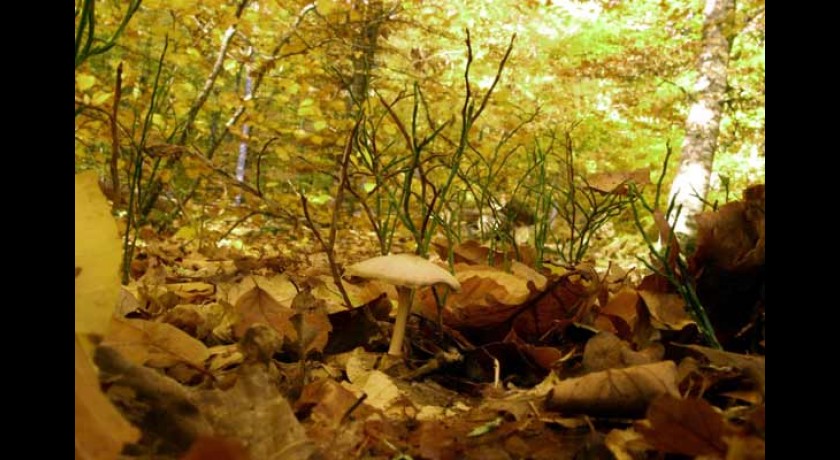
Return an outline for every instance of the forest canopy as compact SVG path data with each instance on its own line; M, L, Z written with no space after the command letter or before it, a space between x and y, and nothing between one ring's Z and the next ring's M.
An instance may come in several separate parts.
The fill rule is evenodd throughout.
M121 32L108 51L87 57L76 67L76 169L95 169L110 183L116 169L126 201L131 187L158 186L145 197L164 195L179 204L191 200L219 205L235 201L239 192L213 178L189 157L162 160L165 145L189 148L283 204L294 214L301 214L296 193L305 192L315 203L333 196L337 161L360 113L365 117L351 159L351 185L361 192L375 187L372 169L380 165L392 171L412 153L404 135L424 144L421 161L430 163L431 174L443 174L459 145L466 94L471 93L468 105L484 108L468 133L455 189L466 189L457 182L474 179L493 195L533 200L521 182L535 166L535 151L547 152L547 181L562 181L565 142L573 147L574 172L582 175L649 168L654 176L662 171L668 145L674 146L664 181L666 187L675 172L697 71L704 19L700 2L672 1L349 2L171 1L126 2L95 2L94 48ZM764 2L738 2L733 23L736 27L709 203L723 202L752 182L764 182ZM146 171L137 184L129 184L138 164ZM145 215L156 203L145 203L140 209ZM110 122L115 113L117 132L115 137ZM470 53L468 87L464 77ZM500 63L510 50L502 71ZM117 85L119 105L114 107ZM113 164L115 143L119 151Z

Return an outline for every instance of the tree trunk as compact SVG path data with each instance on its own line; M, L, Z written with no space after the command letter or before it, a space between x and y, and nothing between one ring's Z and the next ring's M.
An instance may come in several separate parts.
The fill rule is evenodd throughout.
M245 178L245 170L248 153L248 140L250 133L250 127L247 122L242 125L242 139L240 143L236 167L236 179L243 182ZM247 63L244 70L246 75L245 79L244 100L249 102L253 97L253 81L250 66ZM237 193L235 201L238 206L242 203L242 193Z
M368 96L371 75L374 65L377 48L380 27L385 18L382 0L374 0L369 2L354 2L351 8L359 10L362 19L358 25L358 30L353 41L352 55L353 73L350 79L349 96L347 101L348 113L355 113L364 103Z
M723 105L727 84L727 71L731 44L734 37L734 0L706 0L702 40L702 49L699 59L699 76L694 88L695 100L691 107L686 124L685 135L679 167L670 192L677 206L683 207L675 227L675 231L683 244L690 248L696 233L695 216L702 211L709 187L709 182L716 150Z

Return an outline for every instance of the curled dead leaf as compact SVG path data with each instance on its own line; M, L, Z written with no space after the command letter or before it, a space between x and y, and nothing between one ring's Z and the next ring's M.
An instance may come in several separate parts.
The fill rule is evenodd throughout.
M679 396L676 379L677 375L676 365L670 360L656 363L634 366L625 368L591 373L582 377L564 380L554 385L546 401L547 408L564 412L606 416L636 416L644 413L651 401L658 396L663 394Z

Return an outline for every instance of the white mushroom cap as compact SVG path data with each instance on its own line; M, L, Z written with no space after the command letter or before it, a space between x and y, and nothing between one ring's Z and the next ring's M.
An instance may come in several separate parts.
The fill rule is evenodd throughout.
M403 286L413 288L418 288L436 284L446 284L454 290L460 290L460 284L456 278L446 270L422 257L412 254L390 254L369 259L350 266L346 268L346 274L368 279L375 279L390 283L396 286Z

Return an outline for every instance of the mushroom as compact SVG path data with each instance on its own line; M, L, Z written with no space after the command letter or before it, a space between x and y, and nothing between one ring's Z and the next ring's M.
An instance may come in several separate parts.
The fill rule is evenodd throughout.
M437 284L444 284L456 291L460 289L460 284L456 278L446 270L422 257L411 254L393 254L371 258L346 268L346 274L362 278L378 280L392 284L396 287L398 294L398 304L396 320L389 348L388 354L397 357L402 356L402 348L407 322L411 307L414 289Z

